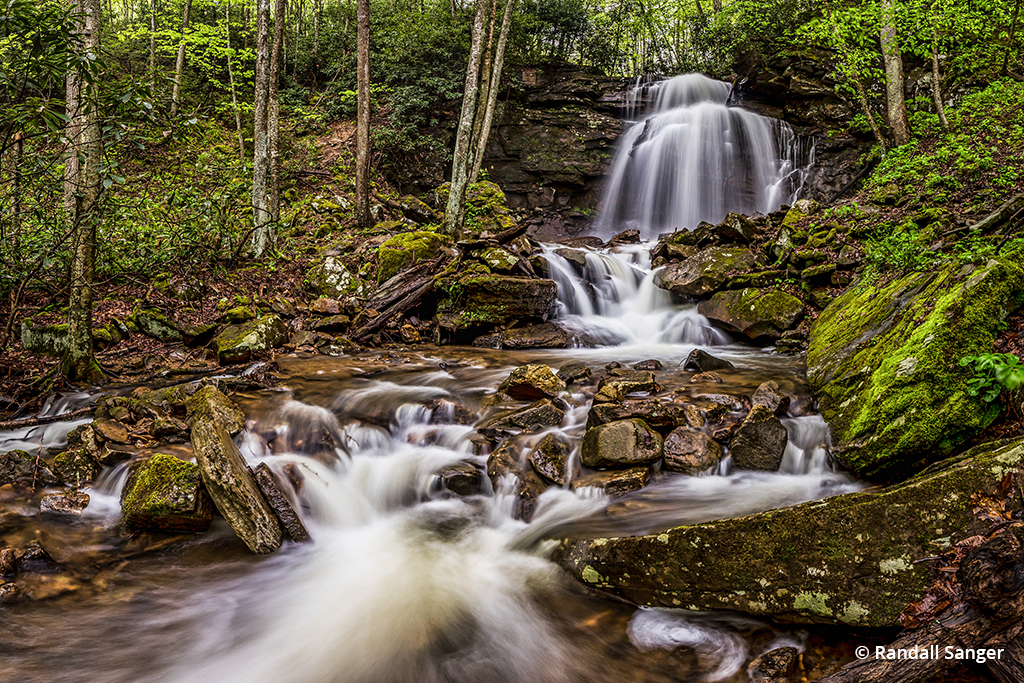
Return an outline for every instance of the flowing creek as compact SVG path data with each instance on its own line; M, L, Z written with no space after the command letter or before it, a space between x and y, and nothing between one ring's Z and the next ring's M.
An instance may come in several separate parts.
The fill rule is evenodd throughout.
M563 350L506 351L461 347L417 347L343 357L284 355L276 359L282 376L278 388L235 396L250 420L237 442L252 467L264 460L279 474L302 472L299 510L314 542L287 545L270 558L250 555L222 519L209 532L154 548L157 538L127 538L119 525L118 497L126 475L123 465L105 472L89 491L92 502L81 517L50 515L0 491L0 534L6 545L38 540L67 571L27 578L30 590L49 599L0 605L0 681L7 683L79 682L366 683L747 680L745 666L755 655L789 644L810 654L829 644L828 629L781 626L739 615L635 607L594 594L565 576L547 557L560 538L657 532L673 526L736 516L856 490L862 485L831 466L827 452L828 427L813 410L801 360L737 342L711 326L692 306L677 306L653 281L646 244L599 252L578 249L582 272L548 244L543 251L560 291L559 322L590 346ZM713 391L742 396L770 378L794 399L784 423L790 440L779 472L733 472L728 461L699 477L660 472L648 487L614 500L587 486L547 489L530 523L513 519L514 498L501 480L495 490L484 476L484 494L460 498L438 485L437 470L460 461L487 462L471 424L455 424L453 404L463 406L476 420L489 413L483 402L514 367L531 361L558 367L583 362L594 372L592 383L571 387L562 398L571 406L558 430L579 447L595 385L607 364L659 359L658 381L670 391L695 391L679 364L698 346L735 364ZM0 433L0 450L59 448L74 422ZM96 396L74 395L46 408L57 413L87 404ZM694 107L720 106L726 94L716 85ZM670 112L694 103L671 100L671 87L659 94ZM772 162L778 188L792 169ZM188 458L183 446L159 449ZM774 189L766 202L777 204L785 197ZM747 115L727 112L734 125ZM661 227L653 213L645 227Z

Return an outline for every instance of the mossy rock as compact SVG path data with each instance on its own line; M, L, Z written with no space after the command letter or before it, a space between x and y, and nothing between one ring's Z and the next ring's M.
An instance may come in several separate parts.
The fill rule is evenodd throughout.
M488 274L470 274L457 279L440 279L434 285L440 296L437 319L440 326L449 329L463 329L484 324L501 324L523 319L545 319L554 313L558 290L555 281Z
M961 357L991 352L996 326L1024 302L1024 266L1008 258L976 267L951 265L935 273L913 273L885 283L855 285L829 304L811 328L807 358L808 378L819 399L821 412L832 427L835 454L846 467L866 478L885 481L906 477L927 463L943 458L987 427L998 414L999 408L967 393L972 371L957 364Z
M508 251L499 247L490 247L475 254L491 271L506 272L511 272L518 265L519 261L517 257Z
M677 527L660 534L567 541L556 551L555 560L584 583L641 605L705 611L733 610L790 622L843 624L858 627L899 627L899 615L909 602L918 600L932 580L931 564L922 561L942 553L957 540L975 533L971 497L976 491L996 491L1005 474L1020 470L1024 457L1024 438L1005 444L985 444L901 484L876 492L857 492L737 518Z
M342 299L348 296L363 297L369 292L369 284L347 268L342 260L333 256L328 256L320 263L308 270L306 276L306 283L312 291L322 297L337 299Z
M764 337L775 339L781 338L782 333L793 328L802 318L804 313L804 303L799 299L778 289L749 289L731 290L717 293L709 300L701 302L698 306L698 312L730 332L740 333L752 339Z
M184 340L184 336L181 326L161 311L154 309L141 309L132 313L131 319L140 333L166 343L180 342Z
M40 487L49 486L57 483L57 479L47 466L45 462L22 450L14 450L0 453L0 486L17 482L25 484L35 484Z
M677 263L673 263L658 271L655 277L655 283L660 287L668 290L679 297L688 298L707 296L721 288L732 275L749 269L760 263L760 257L749 249L730 247L712 247L703 250L691 257Z
M510 216L505 194L497 184L489 181L481 181L470 185L466 189L464 232L468 235L495 234L516 226L515 220ZM450 192L450 183L446 183L435 189L435 201L443 211L447 205Z
M407 266L424 259L432 259L441 255L443 248L451 242L446 236L431 231L416 231L397 235L381 244L378 251L378 268L377 279L378 283L382 283L389 279Z
M68 327L67 323L43 325L34 324L34 320L30 318L23 321L21 327L21 335L22 345L26 351L54 357L59 357L65 354L67 346Z
M198 466L169 455L157 453L140 465L130 476L122 492L121 501L122 516L125 526L134 531L155 531L185 533L198 533L207 530L212 522L213 514L213 503L203 486Z
M243 363L248 361L256 355L265 353L284 344L288 336L286 326L277 315L267 315L255 320L242 324L228 326L215 337L212 342L221 364Z

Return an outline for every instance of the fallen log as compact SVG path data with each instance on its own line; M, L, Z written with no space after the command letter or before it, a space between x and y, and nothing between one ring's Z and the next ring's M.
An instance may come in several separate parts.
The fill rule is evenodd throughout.
M6 421L0 421L0 430L10 430L42 425L71 420L89 415L93 413L95 409L91 407L67 412L59 415L46 416L40 417L32 417Z
M366 302L365 308L381 311L387 308L421 287L426 281L431 280L435 272L442 269L441 258L429 261L421 261L403 270L383 283Z
M382 327L396 315L402 314L420 303L433 290L433 279L428 277L427 281L412 291L406 296L393 304L370 321L365 324L351 334L351 340L358 342L362 341Z

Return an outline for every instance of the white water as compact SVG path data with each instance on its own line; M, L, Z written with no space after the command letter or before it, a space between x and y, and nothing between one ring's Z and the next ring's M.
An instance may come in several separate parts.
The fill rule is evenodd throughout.
M732 86L695 73L678 76L647 88L646 96L654 98L653 113L633 125L622 137L612 166L597 227L598 233L607 236L629 229L638 229L645 238L654 238L661 232L696 227L702 220L717 224L728 212L767 213L797 198L814 152L794 134L787 124L726 104ZM630 109L636 109L639 100L630 103Z

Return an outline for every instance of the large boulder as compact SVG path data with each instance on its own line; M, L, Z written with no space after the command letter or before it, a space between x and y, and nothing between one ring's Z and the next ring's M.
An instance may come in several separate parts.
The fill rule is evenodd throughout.
M858 492L743 517L678 527L656 535L566 541L556 553L556 560L583 582L641 605L704 610L734 610L786 621L834 623L868 627L898 627L900 613L908 603L919 599L932 580L932 568L924 560L943 553L956 539L973 534L973 493L996 490L1006 473L1019 472L1024 461L1024 438L1003 445L985 444L933 468L908 481L877 492Z
M308 270L306 274L306 283L318 296L334 299L341 299L351 296L364 297L369 291L368 283L347 267L341 259L335 256L328 256Z
M266 315L255 320L240 324L228 326L214 338L213 345L221 363L228 364L247 362L257 355L265 353L284 344L288 338L287 328L278 315Z
M998 324L1024 301L1024 269L1018 261L996 259L978 267L951 265L937 272L913 273L889 281L856 284L831 303L812 326L807 357L807 377L818 398L822 414L831 426L835 457L858 475L875 480L891 480L907 477L928 462L941 459L986 428L997 416L999 408L967 393L972 373L957 363L961 357L990 352Z
M673 263L658 271L655 277L655 284L682 298L692 298L706 296L718 290L734 272L747 270L759 262L759 258L752 250L733 247L712 247L703 250L691 257L677 263Z
M730 452L735 468L749 470L777 471L783 458L788 440L788 432L770 406L758 404L753 406L739 427L730 443Z
M415 231L396 235L381 244L378 251L378 283L385 282L404 268L420 260L437 258L442 252L445 246L450 243L450 239L438 233L427 231Z
M642 420L633 418L609 423L588 429L584 437L581 448L581 461L584 466L592 468L627 467L651 463L661 458L663 441L661 435L650 427Z
M554 313L558 292L557 284L553 280L486 274L469 274L457 279L437 281L435 285L440 297L437 318L440 326L449 329L463 329L482 324L503 324L522 319L545 319Z
M549 366L541 364L529 364L514 369L498 388L498 391L519 400L535 400L545 398L552 398L561 392L566 390L566 383L555 374Z
M756 339L761 337L780 338L782 333L793 328L803 316L804 304L796 297L777 289L748 289L717 292L710 300L699 302L698 312L728 331L743 334L749 338Z
M194 533L205 531L212 524L213 504L202 483L200 471L196 465L169 455L156 453L140 465L131 474L122 491L121 500L122 518L126 527L134 531L151 530L167 532Z

